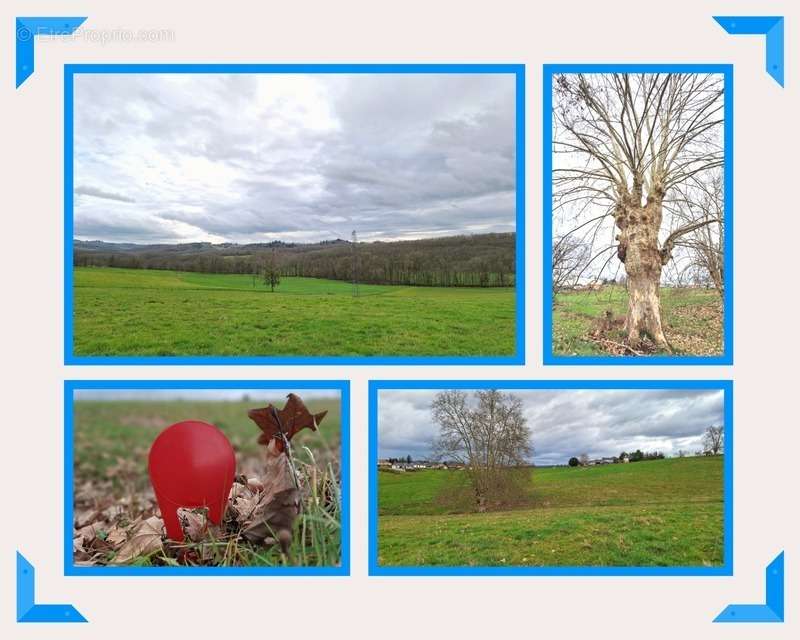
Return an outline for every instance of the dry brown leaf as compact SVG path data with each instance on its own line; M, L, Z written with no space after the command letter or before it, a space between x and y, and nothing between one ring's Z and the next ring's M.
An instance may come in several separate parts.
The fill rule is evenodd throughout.
M248 492L240 494L231 504L237 521L242 524L250 520L258 505L259 501L259 495Z
M96 552L98 551L103 552L108 551L113 549L113 546L106 541L106 540L99 537L95 537L90 543L86 545L88 547L92 550Z
M118 546L123 544L127 541L127 536L126 531L116 525L108 534L106 537L106 541L113 546Z
M271 440L267 447L265 473L261 480L265 490L253 495L257 503L249 516L244 514L242 535L253 543L274 544L276 538L280 542L283 551L287 552L291 540L294 520L299 516L301 499L300 493L295 484L287 456L278 448L276 440ZM236 502L244 502L241 496Z
M85 546L87 546L96 538L98 533L102 528L101 523L93 523L82 527L75 532L76 537L80 537L83 541Z
M207 512L196 509L182 509L178 509L178 516L185 535L192 541L196 542L200 541L206 536L207 530Z
M300 500L299 491L293 487L272 495L270 499L261 501L252 517L252 522L243 528L242 535L252 542L264 544L274 544L275 538L281 543L282 548L285 553L291 541L293 524L300 511Z
M248 416L258 425L262 432L258 440L260 444L267 445L275 441L282 452L284 446L282 441L276 438L282 433L287 440L291 440L296 433L305 428L317 431L319 424L327 414L327 410L312 415L300 397L293 393L289 393L284 408L279 410L271 404L261 409L253 409L248 412Z
M237 481L232 485L231 490L229 496L229 502L233 503L238 497L247 495L248 497L251 493L251 492L246 485Z
M102 511L102 515L105 520L111 522L113 521L125 513L124 507L118 504L114 504L106 508Z
M97 518L97 511L94 509L85 509L74 513L74 526L76 529L80 529L92 523Z
M118 551L112 562L114 564L122 564L127 563L138 557L150 555L163 549L162 540L164 533L164 528L163 519L153 516L139 524L132 534L130 538Z
M264 490L264 484L259 478L255 477L247 478L247 487L250 491L255 492L259 492Z

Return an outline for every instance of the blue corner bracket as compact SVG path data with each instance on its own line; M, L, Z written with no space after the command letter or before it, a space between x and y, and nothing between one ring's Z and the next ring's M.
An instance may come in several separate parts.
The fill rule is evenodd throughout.
M714 16L714 20L728 33L734 35L764 35L766 42L766 71L780 86L784 87L784 16Z
M766 596L764 604L730 604L714 619L714 623L784 623L784 553L783 551L766 567Z
M34 568L23 555L17 552L17 622L22 623L40 622L45 623L75 623L88 621L71 604L35 604L35 572Z
M34 70L34 40L36 35L71 35L87 18L85 17L16 17L16 87L19 88L27 78L31 76Z

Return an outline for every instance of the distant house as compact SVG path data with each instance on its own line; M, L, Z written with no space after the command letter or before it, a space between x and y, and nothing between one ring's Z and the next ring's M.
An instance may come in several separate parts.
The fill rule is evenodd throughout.
M390 469L394 471L412 471L436 468L439 466L434 463L429 461L413 461L409 462L402 459L398 460L392 459L382 459L378 461L378 469Z
M585 466L597 466L602 465L615 464L624 462L625 463L629 462L628 456L623 456L622 458L612 457L604 457L593 459L586 461Z
M456 461L445 461L441 464L448 470L460 469L464 469L464 464L460 462Z
M592 283L580 284L576 284L571 288L575 291L599 291L603 289L603 284L598 282L593 282Z
M379 459L377 464L380 469L405 470L418 470L432 468L435 466L432 462L422 460L420 461L408 461L404 459Z
M624 455L618 459L620 463L628 463L631 461L630 460L627 454Z

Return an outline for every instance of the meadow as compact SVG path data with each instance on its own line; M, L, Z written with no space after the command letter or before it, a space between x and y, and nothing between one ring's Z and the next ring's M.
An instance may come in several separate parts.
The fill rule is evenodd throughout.
M605 285L598 291L562 291L555 295L553 307L553 327L552 346L554 355L609 355L607 349L593 338L599 335L621 344L625 339L623 328L628 302L627 290L621 285ZM662 319L665 333L675 355L720 355L723 351L723 305L719 294L713 289L691 288L661 288ZM601 326L608 311L612 319L613 327Z
M274 293L248 275L124 269L100 267L75 267L74 272L73 353L77 356L472 356L512 356L515 348L515 297L514 288L457 288L360 285L358 298L353 296L350 282L296 277L284 277Z
M236 474L257 478L263 474L264 447L256 442L261 430L247 416L247 410L272 403L281 408L286 399L266 396L230 401L167 400L75 400L74 405L73 513L74 537L91 526L92 541L75 550L76 564L98 565L113 564L120 545L107 544L110 531L130 530L130 525L156 513L157 505L148 477L147 460L150 446L157 435L170 424L185 420L199 420L213 424L226 434L236 452ZM309 479L303 512L295 524L296 534L288 557L282 557L277 547L266 548L248 544L232 536L195 543L169 543L153 552L145 552L125 563L140 566L175 565L177 556L195 558L180 563L219 566L271 566L275 565L332 566L339 564L341 551L340 528L340 403L338 399L318 398L303 393L310 412L329 410L318 431L302 430L292 441L296 464Z
M525 502L515 509L482 513L472 511L468 499L459 500L458 495L467 495L465 472L454 470L429 470L403 473L387 472L378 473L378 561L381 566L720 566L723 561L723 456L664 459L660 460L590 467L533 468Z

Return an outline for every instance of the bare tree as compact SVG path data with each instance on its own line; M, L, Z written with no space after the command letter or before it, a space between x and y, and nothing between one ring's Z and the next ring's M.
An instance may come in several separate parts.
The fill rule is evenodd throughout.
M681 238L717 220L708 218L693 220L670 230L665 224L664 203L677 194L680 187L723 164L722 140L723 80L719 74L561 74L554 78L554 129L553 210L571 210L579 229L587 230L587 216L592 223L592 247L597 240L606 245L589 259L604 266L616 257L625 267L628 288L627 341L634 348L647 336L659 348L670 350L662 326L659 289L663 266L671 260L674 247ZM612 219L617 232L611 239L602 230L605 220Z
M722 452L724 445L724 431L722 426L709 426L704 433L702 442L706 451L714 455L717 455Z
M587 453L581 453L578 457L579 464L582 466L587 466L589 461L589 457Z
M472 404L465 392L458 390L448 390L438 393L431 406L432 419L439 425L439 433L434 448L436 456L440 459L454 460L463 464L470 479L478 511L486 511L489 502L508 489L508 470L524 465L532 454L531 436L519 397L496 390L476 390Z
M554 294L569 286L577 284L586 264L590 250L588 246L573 236L567 235L554 240L552 251L552 285Z
M708 221L708 224L701 225L676 240L674 246L676 250L683 250L684 259L675 261L680 265L680 276L686 275L697 286L713 286L722 297L724 290L724 271L723 182L721 169L716 169L696 175L685 184L677 187L670 201L665 202L665 208L669 207L672 213L675 227L687 226L700 221Z
M280 269L274 248L267 257L262 261L261 271L264 284L270 287L272 292L274 292L276 286L280 285Z

